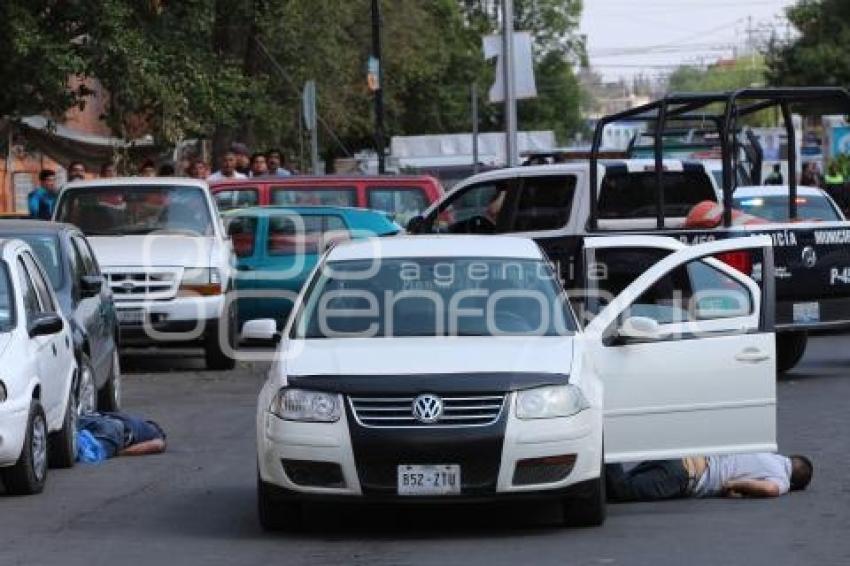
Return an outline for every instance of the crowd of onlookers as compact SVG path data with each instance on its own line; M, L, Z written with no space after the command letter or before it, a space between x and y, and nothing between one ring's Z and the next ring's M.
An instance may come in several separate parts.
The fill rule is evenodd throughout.
M249 153L245 144L234 143L219 157L219 169L213 173L207 161L200 158L191 159L185 167L184 174L191 178L213 181L269 176L289 176L296 173L286 162L284 153L277 149L270 149L264 152ZM49 168L40 171L38 186L28 194L28 205L30 217L50 220L58 193L57 172ZM178 174L174 163L163 163L158 166L153 160L146 160L138 167L138 175L142 177L173 176ZM67 168L67 182L87 179L87 171L83 162L74 161ZM118 176L118 169L112 161L102 165L99 172L99 178L112 178Z

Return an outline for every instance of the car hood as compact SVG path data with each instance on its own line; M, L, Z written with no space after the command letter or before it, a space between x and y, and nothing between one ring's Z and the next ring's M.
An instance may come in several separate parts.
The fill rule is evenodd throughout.
M318 339L289 341L285 364L287 376L359 376L445 374L503 374L508 373L569 374L572 362L573 341L571 337L524 337L382 338Z
M88 238L101 267L130 266L169 266L202 267L209 266L211 262L211 253L216 240L212 237L195 237L183 235L148 235L144 236L94 236Z

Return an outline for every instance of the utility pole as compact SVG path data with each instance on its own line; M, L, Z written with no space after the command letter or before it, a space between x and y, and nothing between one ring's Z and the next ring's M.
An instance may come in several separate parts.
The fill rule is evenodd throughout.
M375 128L375 142L377 146L378 168L378 173L383 175L386 171L385 156L384 106L383 91L383 75L381 51L382 51L380 0L372 0L371 5L372 31L372 55L377 71L377 84L374 94Z
M506 165L511 168L518 164L516 91L515 87L514 58L514 44L513 40L514 26L514 9L513 0L502 0L502 22L503 26L502 35L503 47L502 52L504 95L504 113Z
M473 82L471 86L471 111L472 135L473 173L479 173L479 147L478 143L479 133L478 93L478 86L477 82Z

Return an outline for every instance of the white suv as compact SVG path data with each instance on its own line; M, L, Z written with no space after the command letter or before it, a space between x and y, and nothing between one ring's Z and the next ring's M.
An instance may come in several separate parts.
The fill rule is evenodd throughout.
M120 326L122 345L201 345L204 349L208 369L231 369L235 363L228 354L229 346L234 344L235 306L225 298L233 283L232 248L221 223L205 182L181 178L116 178L73 183L62 189L53 219L77 225L87 236L113 294Z
M507 237L424 236L371 240L341 245L326 253L296 303L283 334L276 334L274 320L247 321L242 335L248 342L279 341L277 356L259 396L257 422L260 521L267 528L295 527L302 501L320 498L420 501L538 497L561 501L569 524L600 524L605 518L604 462L672 458L695 454L775 450L775 358L772 313L772 250L769 237L733 239L688 247L672 238L644 236L588 238L585 246L590 254L624 248L665 250L664 257L603 306L583 330L549 261L533 240ZM764 286L711 256L750 248L764 255ZM688 292L681 301L669 300L676 286L686 282Z
M0 474L8 494L30 494L40 492L45 484L48 464L61 467L72 467L76 456L76 421L78 414L77 367L68 324L62 315L50 284L30 248L20 240L0 240L0 365L3 369L0 375Z

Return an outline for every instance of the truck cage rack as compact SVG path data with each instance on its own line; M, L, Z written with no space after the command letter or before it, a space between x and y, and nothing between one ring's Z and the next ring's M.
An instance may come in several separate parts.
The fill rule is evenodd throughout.
M597 122L590 151L590 230L597 229L598 209L598 164L602 153L600 149L604 128L609 124L617 122L644 122L653 127L656 186L656 218L658 230L665 227L664 202L663 140L669 124L700 121L712 123L719 138L723 169L723 225L728 228L732 223L732 195L738 156L738 120L765 110L778 108L781 113L788 141L789 193L789 218L797 219L797 195L795 131L791 112L795 106L815 106L824 113L837 114L850 114L850 91L839 87L780 87L776 88L749 88L728 92L706 93L673 93L653 102L602 118ZM761 161L760 148L756 143L757 149L752 157ZM751 144L754 137L749 132Z

